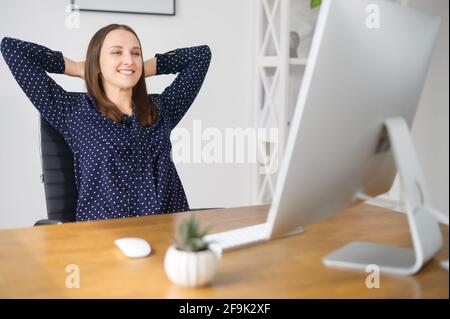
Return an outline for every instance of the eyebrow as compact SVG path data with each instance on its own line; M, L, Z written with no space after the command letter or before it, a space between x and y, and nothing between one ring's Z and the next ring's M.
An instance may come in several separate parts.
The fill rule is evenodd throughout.
M123 48L123 46L117 45L113 45L115 46L111 46L110 49L113 48ZM137 46L133 47L132 49L136 49L140 50L140 47L135 47Z

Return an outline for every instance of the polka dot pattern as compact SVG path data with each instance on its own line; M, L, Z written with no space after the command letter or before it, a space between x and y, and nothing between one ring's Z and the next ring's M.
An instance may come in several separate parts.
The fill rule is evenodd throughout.
M157 74L178 74L174 81L160 94L149 94L149 98L153 101L157 108L158 117L154 123L147 127L140 126L137 120L135 104L131 116L125 115L123 123L114 122L100 113L95 98L84 92L67 92L57 84L47 73L64 73L65 67L63 54L40 45L8 37L1 40L1 52L15 79L31 102L47 121L61 133L74 155L74 168L78 194L76 220L82 221L119 218L186 211L190 208L181 182L171 157L171 148L170 133L186 113L198 94L208 70L211 58L211 49L206 45L181 48L162 54L157 54Z

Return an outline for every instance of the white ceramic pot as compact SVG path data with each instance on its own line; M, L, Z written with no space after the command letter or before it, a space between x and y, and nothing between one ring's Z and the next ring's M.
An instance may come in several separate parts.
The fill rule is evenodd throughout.
M166 274L171 281L177 285L187 287L196 287L205 285L211 281L216 273L218 268L220 257L210 249L198 252L190 252L178 250L172 244L167 251L164 260L164 265Z

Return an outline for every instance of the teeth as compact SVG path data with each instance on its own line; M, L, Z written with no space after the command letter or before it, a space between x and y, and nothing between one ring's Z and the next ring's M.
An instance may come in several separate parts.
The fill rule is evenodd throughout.
M119 73L123 74L130 75L134 72L133 71L121 70L119 70Z

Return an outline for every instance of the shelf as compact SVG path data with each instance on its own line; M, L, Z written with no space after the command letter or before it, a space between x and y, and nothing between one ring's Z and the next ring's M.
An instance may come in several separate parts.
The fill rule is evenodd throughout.
M266 67L274 67L278 66L280 61L280 57L274 56L265 56L267 57L262 57L260 61L260 65ZM292 65L306 65L307 61L307 58L290 58L289 60L289 64Z
M258 152L262 151L266 154L270 154L269 162L259 163L257 168L254 172L254 201L258 203L271 201L273 196L275 184L278 174L272 170L272 164L280 162L283 158L286 141L290 127L288 123L291 121L300 85L305 71L314 31L315 21L318 10L310 10L310 0L253 0L257 14L255 16L256 54L255 91L254 99L256 103L255 112L256 127L273 128L278 128L278 140L274 146L269 138L257 146ZM297 42L296 49L297 57L290 57L291 47L291 38L290 31L296 31L302 41ZM262 173L261 168L266 169L274 173Z
M307 63L307 58L290 58L289 61L290 65L306 65Z

